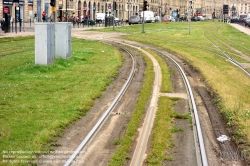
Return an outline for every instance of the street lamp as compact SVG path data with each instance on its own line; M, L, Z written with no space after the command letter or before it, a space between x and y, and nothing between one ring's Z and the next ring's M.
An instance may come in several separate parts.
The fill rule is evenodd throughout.
M66 0L66 22L68 22L68 12L67 11L68 5L67 1L69 0Z
M37 0L37 12L38 22L40 22L41 14L41 0Z
M189 13L188 11L189 15L188 13L189 19L188 17L189 27L189 33L190 35L190 30L191 18L191 14L193 9L192 4L193 6L193 1L191 0L189 0Z
M159 6L159 15L157 16L161 16L161 6Z
M157 16L161 16L161 7L162 9L160 2L158 7L159 9L159 15Z

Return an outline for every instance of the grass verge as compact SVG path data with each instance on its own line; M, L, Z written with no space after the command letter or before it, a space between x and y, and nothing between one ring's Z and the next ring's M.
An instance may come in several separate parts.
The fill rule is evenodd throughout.
M34 64L34 38L26 37L21 38L10 38L4 44L6 48L11 48L0 55L0 110L0 151L26 151L33 152L29 155L34 155L34 151L45 151L51 149L50 143L54 137L60 135L64 128L77 119L85 114L93 104L95 99L101 96L102 92L117 74L123 60L120 52L112 47L99 42L80 39L73 39L72 48L72 57L69 59L56 59L53 65L46 66ZM3 164L3 154L0 157L0 165ZM8 39L0 39L1 43ZM13 165L6 161L5 165Z

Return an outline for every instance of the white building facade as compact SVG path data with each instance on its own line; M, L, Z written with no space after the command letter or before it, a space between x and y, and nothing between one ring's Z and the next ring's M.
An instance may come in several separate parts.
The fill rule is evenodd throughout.
M81 0L55 0L55 18L60 17L62 21L66 20L66 16L70 17L75 16L83 17L88 16L91 20L95 19L95 15L97 12L104 13L112 14L120 19L127 20L130 16L135 15L139 15L142 10L143 4L143 0ZM41 22L41 15L44 10L47 14L47 16L50 16L52 12L52 9L50 5L50 0L19 0L19 3L14 2L18 0L0 0L0 7L2 10L0 13L0 19L2 19L6 13L10 14L14 19L15 15L15 7L19 7L17 8L20 9L20 18L26 22L33 20L35 14L37 14L37 20ZM212 14L214 11L216 17L221 17L222 13L223 5L225 4L229 5L229 15L231 15L233 7L235 12L237 15L250 13L250 0L193 0L192 3L193 13L198 12L204 14ZM157 15L172 14L173 12L178 10L179 14L184 15L188 13L190 4L190 0L147 0L149 5L148 10L152 11ZM113 2L116 2L116 10L113 10Z

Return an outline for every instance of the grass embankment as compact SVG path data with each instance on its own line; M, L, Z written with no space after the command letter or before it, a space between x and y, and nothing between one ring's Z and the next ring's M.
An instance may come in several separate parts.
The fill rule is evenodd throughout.
M246 47L250 45L250 36L243 33L228 24L208 21L209 22L192 22L191 27L190 36L188 33L188 23L184 22L166 23L145 24L145 33L141 33L141 25L130 26L126 27L116 28L115 31L124 32L132 35L125 36L127 39L155 45L166 49L185 58L188 62L198 69L205 78L208 84L212 87L213 91L210 95L218 94L220 98L213 101L218 104L220 109L227 121L228 126L231 131L233 138L239 146L246 150L250 149L250 101L249 103L250 95L250 79L241 70L224 59L220 58L220 57L205 51L198 48L201 46L212 46L212 44L203 37L204 30L208 27L218 27L223 26L218 30L214 30L213 33L218 33L216 36L220 35L221 40L227 43L231 43L226 39L229 39L239 45L243 43ZM241 51L248 56L250 56L250 52L242 48ZM113 31L110 29L105 29L102 31ZM182 43L187 43L191 45L185 45ZM220 47L222 43L218 43Z
M34 155L34 151L43 151L50 150L54 143L52 141L54 137L59 135L66 126L85 114L93 104L95 99L101 96L101 93L118 73L118 69L122 64L123 59L120 52L112 47L99 42L87 41L80 39L73 39L72 44L72 57L69 59L55 59L54 65L44 66L34 64L34 37L27 37L25 38L11 38L9 42L3 42L4 39L0 39L1 47L10 48L0 53L0 139L0 151L26 151L33 152L29 155ZM0 156L0 166L2 162L3 155Z
M233 28L230 26L224 26L222 25L214 34L219 38L225 41L227 41L228 44L240 51L246 55L250 57L249 45L249 37L246 37L246 34L240 31L235 28ZM247 48L249 49L246 49Z
M245 53L250 55L250 51L244 48L244 45L243 46L241 42L240 45L239 45L234 42L233 42L227 38L227 35L228 33L225 34L225 37L224 37L219 33L220 28L224 28L223 24L219 24L214 27L209 27L206 32L205 31L206 36L210 38L211 41L211 38L217 47L218 45L220 49L221 49L230 57L241 63L246 63L249 61L247 60L242 58L240 53L239 52L240 50L243 54L245 51ZM227 41L227 45L223 44L224 43L223 40L226 41ZM232 49L230 45L235 48L236 49ZM214 40L217 39L219 40ZM243 47L241 47L242 45Z

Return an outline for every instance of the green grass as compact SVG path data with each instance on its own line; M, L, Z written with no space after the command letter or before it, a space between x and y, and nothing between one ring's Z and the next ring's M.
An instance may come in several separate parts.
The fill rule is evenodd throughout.
M229 24L218 22L206 21L204 22L192 22L191 27L190 34L188 34L188 23L186 22L163 23L145 24L145 33L141 33L141 25L130 26L118 28L115 29L115 32L123 32L129 34L125 36L126 39L133 40L148 44L152 44L158 47L164 48L174 54L180 55L201 72L201 73L205 78L206 82L213 88L213 94L218 94L220 98L220 102L217 104L221 112L230 124L229 127L230 131L234 136L234 140L245 140L237 145L243 149L250 145L250 118L245 116L246 112L250 110L250 79L245 73L232 64L216 55L212 54L209 52L199 49L201 47L213 46L209 41L204 38L203 33L207 28L216 27L213 31L214 35L219 37L223 41L236 48L248 56L250 56L250 52L245 49L238 46L243 45L247 48L250 44L250 37L236 29ZM235 53L235 51L230 50L220 42L216 42L221 48L226 48L227 52ZM112 29L108 28L100 31L113 31ZM213 48L210 49L218 53L220 52ZM241 132L245 134L239 134L239 128ZM209 38L213 39L210 34ZM205 31L206 35L209 32ZM227 40L233 41L233 43Z
M166 97L160 97L158 107L159 105L156 115L155 123L154 123L152 140L150 153L147 157L146 161L148 165L162 165L163 161L168 159L168 151L172 146L173 145L172 141L172 133L174 132L181 131L181 129L177 129L177 128L172 126L174 112L172 107L173 103L173 102L170 98Z
M169 160L170 161L174 160L174 159L170 154L169 150L174 146L173 138L173 134L177 132L182 132L184 128L179 128L175 126L174 126L173 122L177 119L187 119L192 120L190 114L180 114L176 112L173 110L173 106L176 100L181 100L178 98L160 97L159 103L158 104L158 108L152 134L151 148L149 153L146 159L147 164L150 165L154 166L158 165L162 165L165 160Z
M221 26L218 30L216 34L216 36L225 41L227 41L228 44L236 48L243 53L249 56L250 56L250 51L244 48L248 48L249 50L249 37L246 36L246 34L238 30L237 29L230 26Z
M98 42L82 40L83 39L73 39L72 48L72 57L69 59L55 59L54 65L44 66L34 64L34 38L21 38L17 41L13 40L4 44L7 48L8 43L12 49L4 51L6 54L14 50L18 50L21 42L24 50L31 49L27 52L22 52L4 56L0 56L0 120L0 151L6 150L11 151L25 150L29 151L50 150L51 148L48 143L52 141L54 137L60 135L64 128L74 121L85 114L93 104L95 99L101 96L101 92L104 91L107 86L117 74L118 69L122 64L123 59L121 53L112 47ZM2 161L2 154L0 160L0 166ZM1 42L7 39L0 39Z
M152 55L154 56L154 57L158 62L161 67L162 77L161 90L159 90L163 93L170 92L172 91L172 86L170 78L170 71L163 59L160 57L154 52L150 50L146 49L144 49Z

